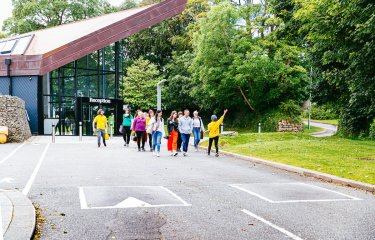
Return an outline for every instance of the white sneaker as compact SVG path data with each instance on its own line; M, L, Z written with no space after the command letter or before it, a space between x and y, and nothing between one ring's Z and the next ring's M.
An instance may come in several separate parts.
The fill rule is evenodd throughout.
M160 153L158 151L157 156L158 157L160 157Z
M174 152L172 150L170 155L173 156L174 156Z
M178 152L176 152L172 155L175 156L179 155L178 154Z
M153 151L152 156L156 156L156 152L154 152Z
M195 148L195 152L199 151L198 150L198 148Z

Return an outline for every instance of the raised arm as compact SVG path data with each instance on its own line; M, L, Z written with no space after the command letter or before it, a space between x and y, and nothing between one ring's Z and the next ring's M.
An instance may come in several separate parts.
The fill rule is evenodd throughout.
M225 108L224 113L220 119L219 118L218 123L219 125L222 124L223 121L226 114L228 110L226 109Z

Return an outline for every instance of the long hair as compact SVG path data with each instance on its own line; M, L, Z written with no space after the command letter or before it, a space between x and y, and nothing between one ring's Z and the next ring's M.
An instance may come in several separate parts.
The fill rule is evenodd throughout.
M174 114L178 114L177 113L176 111L172 111L170 116L169 119L169 120L173 120L174 116L173 118ZM178 117L176 117L176 121L178 121Z
M157 110L155 115L155 119L157 122L158 118L158 114L162 112L161 110ZM163 121L163 119L161 116L161 121Z

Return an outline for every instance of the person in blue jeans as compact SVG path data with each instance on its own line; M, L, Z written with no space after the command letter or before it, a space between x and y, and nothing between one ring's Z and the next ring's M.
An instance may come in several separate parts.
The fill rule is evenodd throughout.
M202 120L201 117L198 116L198 111L194 111L193 116L193 127L194 143L195 151L198 151L198 146L200 142L201 138L201 134L206 131L205 130L204 125Z
M190 138L193 128L193 120L190 116L190 114L189 110L186 109L184 112L184 116L180 118L179 119L179 130L181 134L183 149L183 156L187 156L188 146Z
M151 123L152 125L153 123L153 131L152 135L153 139L152 141L153 145L153 155L159 157L160 157L161 140L162 138L165 134L164 126L164 122L162 116L162 111L160 110L158 110L154 119Z

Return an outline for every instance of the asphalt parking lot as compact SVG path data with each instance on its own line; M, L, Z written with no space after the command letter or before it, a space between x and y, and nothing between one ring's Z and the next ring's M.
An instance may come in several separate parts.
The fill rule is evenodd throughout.
M350 239L375 240L375 196L360 190L335 185L249 162L228 157L207 157L204 152L190 152L188 157L173 157L168 155L165 144L160 158L153 157L150 152L138 152L134 144L124 148L121 137L109 140L108 147L97 148L94 137L84 138L82 143L73 137L59 137L54 144L49 137L35 137L32 141L24 144L9 144L0 146L1 151L0 164L0 189L18 189L28 196L34 203L39 205L46 220L41 239L221 239Z

